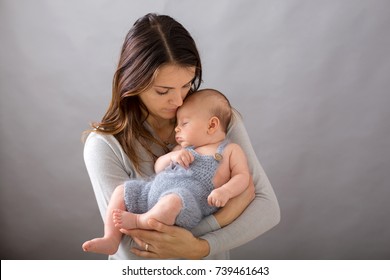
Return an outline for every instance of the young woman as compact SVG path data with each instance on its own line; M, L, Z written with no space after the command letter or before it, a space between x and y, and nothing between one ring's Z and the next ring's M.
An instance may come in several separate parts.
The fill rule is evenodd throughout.
M186 29L179 23L167 15L148 14L136 21L127 35L123 45L117 70L114 76L111 102L107 111L100 122L92 124L93 130L85 141L84 158L102 217L106 216L108 202L116 186L120 185L129 179L146 177L154 175L154 162L160 156L168 152L176 145L174 132L176 111L183 103L184 98L199 88L202 76L201 61L194 41ZM110 259L129 259L146 258L225 259L229 257L229 250L245 243L257 237L274 226L279 222L280 213L278 203L268 179L256 157L245 129L240 119L236 117L228 129L227 138L241 146L248 158L248 163L253 180L245 192L229 201L226 206L213 215L206 217L192 232L176 226L168 226L153 220L149 221L150 230L135 229L131 230L120 230L126 235L122 240L118 250Z

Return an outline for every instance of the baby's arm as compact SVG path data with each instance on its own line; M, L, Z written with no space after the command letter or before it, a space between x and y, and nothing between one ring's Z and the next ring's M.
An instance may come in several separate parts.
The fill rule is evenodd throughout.
M194 158L191 152L182 148L181 146L176 146L172 151L158 158L155 164L155 172L158 173L160 172L170 165L171 162L176 162L182 166L186 168L188 168L191 162L192 163L194 159Z
M247 159L245 154L239 145L232 143L225 148L227 153L229 156L230 180L226 183L220 187L212 191L208 198L208 203L213 206L222 207L226 204L228 200L240 194L247 188L249 184L250 174L248 166Z

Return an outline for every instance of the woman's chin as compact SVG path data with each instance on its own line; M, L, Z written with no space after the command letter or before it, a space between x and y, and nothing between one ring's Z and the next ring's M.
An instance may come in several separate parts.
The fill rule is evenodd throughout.
M168 120L170 120L176 118L176 111L172 112L167 112L164 114L164 118Z

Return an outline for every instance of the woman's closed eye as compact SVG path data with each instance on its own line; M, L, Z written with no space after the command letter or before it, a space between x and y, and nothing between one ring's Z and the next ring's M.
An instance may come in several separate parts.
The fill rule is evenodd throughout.
M160 95L164 95L168 93L169 91L169 89L165 91L160 91L156 90L156 93Z

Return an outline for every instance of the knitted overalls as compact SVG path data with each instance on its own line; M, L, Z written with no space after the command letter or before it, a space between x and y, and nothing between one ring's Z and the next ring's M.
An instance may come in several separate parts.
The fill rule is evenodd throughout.
M213 213L219 208L211 206L207 203L207 198L211 191L214 190L213 179L222 157L223 150L228 143L225 139L218 147L215 156L206 155L202 155L196 152L193 147L186 147L194 156L194 160L187 170L179 164L173 163L163 171L156 175L151 181L139 180L130 180L125 183L125 204L128 212L139 214L145 213L155 205L161 197L173 193L179 195L182 200L183 207L176 219L176 225L189 229L194 228L203 218Z

